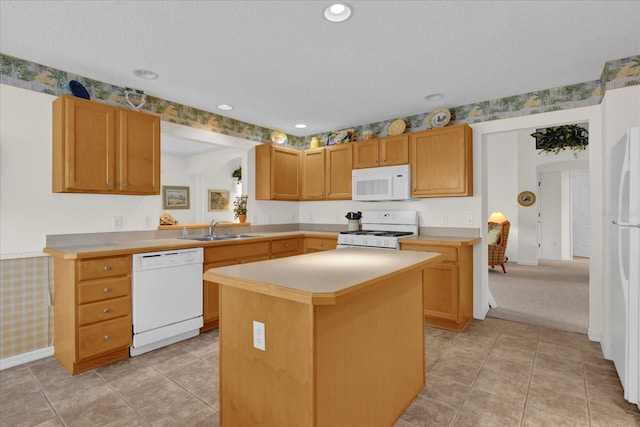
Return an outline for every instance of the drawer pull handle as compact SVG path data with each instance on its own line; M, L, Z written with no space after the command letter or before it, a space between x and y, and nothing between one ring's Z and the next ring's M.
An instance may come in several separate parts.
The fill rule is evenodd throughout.
M111 270L111 267L107 265L103 267L104 271L107 271Z
M323 247L324 245L324 243L320 243L320 246Z
M106 287L103 289L104 293L108 293L112 290L108 287Z
M290 244L286 243L285 242L284 247L289 247L289 245Z
M111 312L112 311L108 308L104 308L103 312L106 314Z
M111 337L109 335L105 335L104 337L104 341L106 341L110 340Z

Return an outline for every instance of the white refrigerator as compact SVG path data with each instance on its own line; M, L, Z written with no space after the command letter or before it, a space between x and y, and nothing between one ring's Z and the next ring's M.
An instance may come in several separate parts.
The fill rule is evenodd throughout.
M639 313L640 301L640 168L640 127L628 128L627 134L612 148L610 157L611 177L611 215L610 236L611 240L610 261L611 280L610 306L611 320L610 325L611 355L624 389L624 398L640 407L640 317Z

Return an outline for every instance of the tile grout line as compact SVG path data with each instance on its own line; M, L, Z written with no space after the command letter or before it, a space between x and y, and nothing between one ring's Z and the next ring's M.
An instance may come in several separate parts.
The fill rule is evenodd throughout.
M27 362L27 364L24 365L28 371L30 376L38 388L43 397L56 416L56 419L64 426L68 426L68 425L60 413L56 409L46 394L42 386L38 380L33 373Z
M495 347L499 336L502 335L502 327L505 325L501 324L500 332L497 334L491 347L485 356L481 365L473 380L470 385L465 397L460 405L456 411L456 413L453 419L449 425L453 426L457 420L464 405L467 401L471 394L474 386L487 361L489 356ZM454 341L461 335L457 335ZM446 350L443 355L446 354Z
M536 340L536 348L531 366L527 385L527 389L525 395L525 399L521 415L520 426L524 426L525 416L526 410L529 404L528 399L532 380L533 372L538 355L538 351L542 329L538 326L538 334Z

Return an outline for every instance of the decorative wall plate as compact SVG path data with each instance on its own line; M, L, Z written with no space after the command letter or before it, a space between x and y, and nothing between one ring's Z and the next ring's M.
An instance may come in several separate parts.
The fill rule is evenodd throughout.
M388 131L389 135L398 135L402 134L405 130L406 128L406 124L403 120L397 119L392 122L389 126Z
M271 141L275 144L280 145L284 145L287 143L288 139L287 135L283 132L278 130L275 130L270 133Z
M522 191L518 196L518 203L521 205L526 207L534 204L536 200L536 197L534 193L530 191Z
M445 127L449 122L451 118L451 114L449 110L445 108L438 108L430 113L427 117L426 121L428 126L434 128Z
M90 99L90 95L86 89L82 84L75 80L71 80L69 83L69 87L71 91L72 94L77 97L85 99Z

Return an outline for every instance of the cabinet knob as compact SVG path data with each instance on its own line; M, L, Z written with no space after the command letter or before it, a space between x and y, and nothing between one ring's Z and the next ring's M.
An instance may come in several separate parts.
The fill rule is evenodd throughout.
M103 267L104 271L107 271L111 270L111 267L107 265Z
M413 191L416 192L417 190L417 188L414 188Z
M128 183L126 182L125 181L122 185L123 188L127 188L128 187Z
M106 314L111 312L112 311L108 308L104 308L103 312Z
M377 159L373 161L375 162L373 163L376 163L377 165L378 161Z
M286 243L285 242L284 247L289 247L289 245L290 244Z
M320 246L323 247L324 245L324 243L320 243Z
M104 341L106 341L110 340L111 337L109 335L105 335L104 337Z
M382 163L386 163L386 159L384 159L383 158Z
M108 293L112 290L108 287L106 287L103 289L104 293Z
M113 181L109 181L108 184L109 187L113 187L114 186L114 182Z

